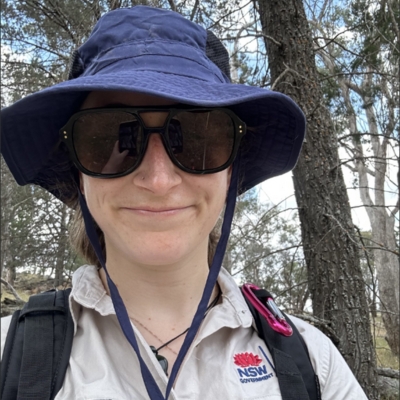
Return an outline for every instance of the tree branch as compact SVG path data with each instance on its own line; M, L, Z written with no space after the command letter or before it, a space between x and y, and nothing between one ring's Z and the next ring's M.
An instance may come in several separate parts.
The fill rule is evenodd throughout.
M380 138L384 137L384 135L382 134L376 134L369 132L356 132L358 133L353 133L346 135L340 136L337 141L341 141L348 138L352 138L356 136L376 136ZM392 140L398 143L400 143L400 139L398 139L394 137L390 137L389 140Z
M329 79L337 77L342 77L349 76L351 77L360 75L361 76L368 75L366 74L371 74L388 77L393 78L397 78L396 76L391 74L378 72L379 71L373 71L367 72L365 71L361 72L353 71L351 72L342 72L334 74L328 75L330 76L323 76L320 80L319 78L319 82L322 82Z
M314 40L323 39L325 42L324 46L320 46L320 47L314 49L315 52L323 50L327 47L332 43L334 43L340 47L344 50L357 57L361 57L361 55L354 52L346 48L345 46L335 40L339 37L339 36L349 31L352 31L357 29L361 24L360 25L350 28L340 32L333 37L334 38L320 37L315 37Z
M12 293L16 299L18 303L23 304L25 304L25 301L23 301L14 288L11 284L4 279L2 278L0 278L2 284L6 286Z
M330 214L322 214L325 216L331 219L336 222L338 227L346 234L350 241L354 243L357 247L360 247L360 244L355 241L351 236L347 230L348 229L345 229L337 218Z
M392 253L397 256L400 256L400 253L397 251L393 250L383 247L369 246L364 247L367 249L375 250L379 250L386 251Z
M66 61L68 61L68 57L60 53L58 53L52 49L48 48L46 48L36 43L29 42L28 40L23 39L19 39L16 41L32 46L36 47L38 49L42 50L51 54L53 54Z
M190 16L190 19L192 22L197 11L199 4L199 0L196 0L194 5Z
M176 4L175 4L174 0L168 0L169 4L170 4L171 10L176 12L177 10Z
M325 36L320 37L316 37L313 39L323 39L324 41L328 40L328 42L325 47L327 46L333 41L341 35L348 32L353 32L351 31L356 30L360 27L363 27L364 24L358 24L360 25L352 26L352 27L345 30L341 31L334 36L333 38L329 38ZM315 20L309 20L310 25L312 25L323 34L323 29L321 29L321 25Z
M225 18L226 18L232 14L236 13L238 10L237 8L233 8L232 11L231 11L226 14L225 14L216 21L212 22L214 23L208 27L208 29L212 29L214 27L219 24L219 22ZM250 0L250 1L242 6L242 9L246 7L254 1L252 0Z
M394 207L392 211L391 209L390 211L393 216L398 213L400 206L400 198L398 198L397 203Z
M323 331L328 334L328 335L335 344L336 345L340 344L340 340L336 333L330 326L330 325L329 321L315 317L316 316L307 315L303 314L299 315L294 315L293 313L293 316L306 321L310 322Z
M377 371L378 375L387 377L395 379L399 379L400 377L400 371L389 368L377 368Z
M272 41L273 42L278 46L281 47L281 43L277 41L277 40L270 36L263 33L258 33L258 34L254 36L257 37L263 37L267 39Z
M276 86L286 73L290 71L290 68L286 68L276 79L271 86L270 90L273 91L274 91Z

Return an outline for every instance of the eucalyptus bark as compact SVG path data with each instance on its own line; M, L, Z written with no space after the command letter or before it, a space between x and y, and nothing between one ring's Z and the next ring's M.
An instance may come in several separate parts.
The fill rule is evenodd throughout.
M309 285L314 315L318 318L329 321L336 338L335 343L370 399L377 399L377 380L375 354L373 346L365 287L360 266L359 247L351 217L350 206L338 156L337 139L334 134L333 124L329 112L325 106L316 68L311 35L302 2L298 0L259 0L256 4L259 10L261 22L266 44L273 89L287 94L298 103L305 113L307 120L307 133L301 156L293 174L296 197L301 225L303 246L307 266Z

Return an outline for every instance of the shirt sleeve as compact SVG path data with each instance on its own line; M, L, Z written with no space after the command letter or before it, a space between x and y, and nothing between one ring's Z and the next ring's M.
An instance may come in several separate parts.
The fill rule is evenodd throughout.
M337 400L341 399L352 400L368 400L360 385L342 356L329 338L316 328L298 318L290 317L295 324L302 336L308 348L309 353L315 372L318 376L321 388L322 400Z

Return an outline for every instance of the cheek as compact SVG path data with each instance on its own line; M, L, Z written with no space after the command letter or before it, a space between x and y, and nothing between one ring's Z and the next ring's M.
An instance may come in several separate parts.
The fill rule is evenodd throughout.
M85 175L80 175L80 187L81 191L84 196L90 212L97 222L100 217L101 220L102 213L105 211L104 208L108 198L113 192L112 185L108 184L111 182L106 182L101 179L92 178Z
M207 186L207 190L209 198L210 205L212 209L212 218L218 217L222 210L226 202L226 199L229 187L230 175L227 171L223 171L217 175L213 181L214 182L209 182Z
M79 183L80 189L85 198L93 198L102 193L107 191L103 188L106 184L111 190L113 182L107 182L107 180L96 178L86 175L79 171Z

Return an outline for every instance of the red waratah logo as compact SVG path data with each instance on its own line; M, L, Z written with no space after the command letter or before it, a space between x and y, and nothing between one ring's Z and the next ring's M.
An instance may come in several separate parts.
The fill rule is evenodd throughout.
M257 355L255 355L251 353L245 352L247 353L241 353L234 355L234 363L238 366L244 368L251 366L259 366L259 365L262 361L262 359Z

